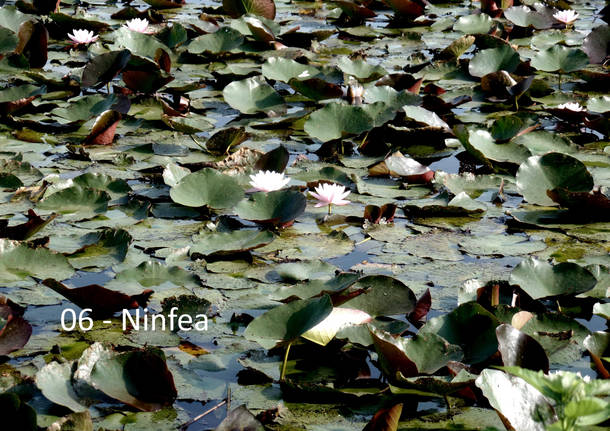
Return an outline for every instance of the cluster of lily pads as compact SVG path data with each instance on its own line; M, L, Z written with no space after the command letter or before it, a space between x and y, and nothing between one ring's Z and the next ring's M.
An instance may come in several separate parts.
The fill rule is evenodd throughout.
M609 421L610 169L609 25L606 4L491 0L469 3L411 0L296 2L265 0L96 2L0 0L0 391L0 410L18 430L353 429L602 430ZM123 309L135 316L208 316L208 329L123 327Z

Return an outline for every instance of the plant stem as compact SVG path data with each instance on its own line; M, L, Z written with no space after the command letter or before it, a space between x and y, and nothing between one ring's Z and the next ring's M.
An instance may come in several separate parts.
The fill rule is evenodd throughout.
M332 204L329 203L328 206L328 215L331 215Z
M287 366L287 362L290 349L292 343L289 343L286 348L286 349L282 365L281 373L280 377L280 381L284 381L285 377L286 370Z
M559 72L558 75L558 90L562 91L561 90L561 72Z

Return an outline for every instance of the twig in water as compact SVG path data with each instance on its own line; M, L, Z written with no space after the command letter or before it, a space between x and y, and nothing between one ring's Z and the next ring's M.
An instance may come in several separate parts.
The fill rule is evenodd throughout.
M225 399L213 407L199 415L194 418L188 422L182 425L180 428L181 431L185 431L189 426L198 421L204 417L222 406L227 403L227 400Z

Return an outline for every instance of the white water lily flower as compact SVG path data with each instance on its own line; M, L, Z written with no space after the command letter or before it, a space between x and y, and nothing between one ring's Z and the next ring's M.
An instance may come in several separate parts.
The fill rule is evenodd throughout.
M88 44L96 41L99 37L92 31L90 31L83 29L79 30L73 30L72 34L68 33L68 37L72 40L74 44L78 45L79 44Z
M310 195L316 198L319 202L314 207L320 207L328 205L329 209L329 215L331 212L331 208L332 204L341 206L349 204L351 202L344 199L350 194L350 190L346 191L344 186L336 184L323 183L316 187L314 192L309 192Z
M130 30L135 32L144 33L148 33L151 31L148 29L149 23L150 22L146 19L135 18L126 22L126 27Z
M284 173L280 173L272 171L260 171L254 175L250 175L251 180L250 183L254 189L254 191L271 192L282 188L287 185L291 178L285 178Z
M579 14L572 10L564 10L562 11L556 12L553 16L556 20L568 25L572 23L578 18Z
M583 107L578 103L573 102L569 102L567 103L561 104L557 106L557 109L564 109L576 112L580 112L585 111L585 108Z

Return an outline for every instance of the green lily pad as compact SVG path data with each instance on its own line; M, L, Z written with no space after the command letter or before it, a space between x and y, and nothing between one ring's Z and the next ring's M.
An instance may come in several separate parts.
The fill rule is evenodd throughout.
M267 193L263 192L253 193L248 200L243 200L236 205L235 210L238 216L243 219L253 221L264 224L282 225L293 221L304 212L307 202L305 197L302 193L294 191L285 191L279 190Z
M468 136L468 140L463 142L466 149L478 159L484 161L505 162L515 164L521 164L531 155L528 149L513 142L502 144L497 143L488 130L477 129L479 130L470 130Z
M474 14L463 16L457 19L457 20L453 26L453 30L468 34L485 34L489 32L492 28L493 22L492 18L486 14L482 13L480 14Z
M360 279L349 288L344 294L349 296L350 292L363 292L353 298L348 300L341 305L343 307L361 310L374 317L379 316L386 316L400 314L409 314L415 307L416 299L415 295L409 287L399 280L385 275L370 275Z
M195 207L207 206L216 209L229 208L235 205L243 196L243 190L235 179L227 175L222 174L215 170L210 168L205 168L201 170L187 175L180 180L170 191L170 195L173 201L186 206Z
M80 398L75 391L72 382L72 362L68 362L61 364L57 362L51 362L39 370L36 376L36 384L46 398L57 404L64 406L75 412L82 412L88 410L88 406Z
M587 102L587 110L591 112L604 113L610 111L610 96L602 96L590 98Z
M123 26L115 31L115 43L114 47L117 51L122 48L126 48L133 54L155 60L158 54L158 50L160 49L170 55L171 52L167 46L151 35L146 34L130 30L126 27Z
M412 338L394 337L385 331L369 326L375 347L379 355L382 371L393 381L398 371L405 377L410 377L422 374L432 374L442 368L450 361L459 361L464 356L459 346L450 344L437 334L430 333L418 335Z
M387 74L386 70L380 66L375 66L366 62L365 60L361 59L352 60L347 57L340 57L337 62L337 66L341 71L347 75L353 76L363 82L368 82L379 78Z
M359 134L380 125L392 119L395 115L395 110L382 102L378 102L362 106L347 105L342 103L335 103L333 102L326 105L322 108L312 113L304 124L304 129L307 134L324 142L331 140L340 138L348 134Z
M520 63L519 54L511 47L507 45L503 45L497 48L493 48L480 51L470 60L468 70L471 75L477 77L482 77L490 73L502 70L509 72L514 72Z
M4 54L5 53L13 52L17 46L18 40L17 35L13 32L5 28L0 27L0 53Z
M420 330L420 334L433 333L438 334L452 344L460 345L464 352L464 363L475 363L482 362L496 352L498 348L495 330L499 323L498 319L478 304L473 302L468 302L460 305L450 313L430 319Z
M302 64L290 59L279 57L270 57L262 66L262 75L268 79L279 81L287 83L292 79L296 79L301 81L313 78L320 73L318 69L312 66Z
M519 136L513 139L514 143L524 146L534 155L542 155L551 152L565 153L566 154L573 153L577 150L577 146L572 143L567 137L545 131L535 131Z
M146 261L133 268L126 269L120 272L116 275L115 279L108 283L106 286L115 285L123 290L128 287L132 287L136 288L138 293L144 288L148 288L167 285L174 287L183 286L181 287L192 288L198 287L202 284L196 275L177 266L169 266L157 261Z
M562 188L572 192L589 192L593 186L593 178L583 163L574 157L560 153L549 153L541 156L533 156L527 159L519 168L516 175L517 185L526 200L530 203L539 205L552 206L557 204L546 194L548 190Z
M245 114L254 114L258 112L273 112L277 114L285 111L284 99L267 83L263 77L259 76L239 81L235 81L226 86L223 91L223 96L226 102L232 107Z
M95 387L111 397L143 411L156 411L165 406L172 405L176 398L177 394L172 374L168 369L162 351L148 350L134 351L116 355L110 358L101 358L95 364L91 373L91 381Z
M528 6L513 6L504 10L504 16L514 24L520 27L532 27L536 29L548 29L553 25L554 21L551 16L540 12L531 10Z
M196 38L191 41L187 48L190 53L197 54L207 53L214 54L232 51L241 46L244 41L243 35L238 31L228 27L223 27L213 33L203 35Z
M325 295L318 298L294 301L288 304L281 305L268 311L255 319L249 324L244 333L245 338L257 342L264 348L269 349L281 342L290 342L318 324L328 316L331 312L333 307L329 296Z
M26 279L30 276L41 278L52 277L58 279L65 279L70 277L74 273L74 269L69 263L65 256L55 253L43 248L38 248L34 249L18 242L4 239L0 239L0 281L6 283L10 283Z
M212 254L227 254L248 251L267 245L274 239L274 234L268 231L246 230L237 230L230 232L218 232L201 234L194 239L195 243L190 249L191 256L193 254L209 255Z
M566 295L574 295L585 292L593 288L597 283L597 279L586 269L574 263L568 262L564 262L554 265L537 259L532 257L520 263L511 273L510 282L519 286L534 299Z
M574 48L569 48L559 45L555 45L545 50L539 52L531 59L531 66L541 71L552 72L559 72L570 73L582 69L589 63L589 59L585 52L580 49Z
M275 19L276 9L274 0L223 0L223 8L227 14L234 18L238 17L245 14L249 14L261 16L271 20Z
M56 192L46 197L37 204L37 208L45 210L52 210L65 215L71 215L72 217L89 218L106 211L110 197L107 192L77 185Z

